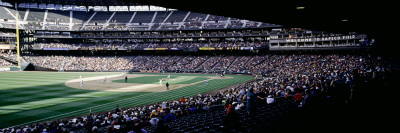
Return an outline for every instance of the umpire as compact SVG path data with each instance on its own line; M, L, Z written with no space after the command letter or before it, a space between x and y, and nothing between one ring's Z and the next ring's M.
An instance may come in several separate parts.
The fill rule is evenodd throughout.
M166 86L168 92L169 89L169 83L167 81Z

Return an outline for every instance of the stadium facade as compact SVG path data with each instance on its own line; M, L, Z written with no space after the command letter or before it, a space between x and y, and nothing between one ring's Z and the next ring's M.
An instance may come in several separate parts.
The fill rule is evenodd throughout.
M321 50L353 50L368 49L371 42L367 39L367 35L352 33L345 35L296 28L288 28L281 25L234 18L179 10L147 5L121 6L98 6L80 5L70 5L18 2L13 5L2 1L0 21L1 35L1 51L16 51L16 22L18 21L21 49L25 54L50 55L119 55L156 54L172 55L177 53L184 54L191 54L223 52L227 54L244 53L265 53L269 51L306 50L316 51ZM7 59L15 64L17 60ZM72 3L81 3L77 1Z

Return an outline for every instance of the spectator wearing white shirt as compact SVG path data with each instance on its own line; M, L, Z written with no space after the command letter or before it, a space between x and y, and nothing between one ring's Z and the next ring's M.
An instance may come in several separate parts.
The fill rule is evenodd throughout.
M273 96L271 95L269 95L266 100L267 102L267 104L271 104L275 103L275 100Z

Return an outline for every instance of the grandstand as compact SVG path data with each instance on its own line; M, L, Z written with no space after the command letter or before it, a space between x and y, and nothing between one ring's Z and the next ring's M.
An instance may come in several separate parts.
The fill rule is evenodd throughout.
M350 127L359 120L350 120L337 123L332 121L361 117L356 113L363 105L369 91L379 87L387 87L391 84L394 68L388 57L373 53L374 40L367 34L352 32L334 32L318 29L291 27L277 23L248 19L244 17L228 16L195 10L184 10L129 2L129 0L107 0L86 1L81 0L59 1L51 0L44 2L33 0L28 3L20 0L0 0L0 85L0 133L27 132L113 132L117 133L146 132L156 133L161 132L175 133L180 132L292 132L309 130L308 125L314 125L316 131L325 132L327 128L337 132ZM349 131L360 131L357 127ZM17 35L20 39L18 48ZM16 32L18 18L18 32Z

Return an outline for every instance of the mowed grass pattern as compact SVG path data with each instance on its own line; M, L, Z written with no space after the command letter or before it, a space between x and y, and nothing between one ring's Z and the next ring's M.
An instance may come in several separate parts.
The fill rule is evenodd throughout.
M203 82L182 88L165 92L114 92L86 90L71 88L64 85L66 81L79 78L79 76L86 77L102 76L120 74L120 72L116 73L108 72L85 72L79 73L57 72L2 72L0 75L0 128L4 128L18 125L34 123L70 117L85 115L92 109L92 112L101 112L113 110L117 104L122 108L144 105L169 100L178 99L183 96L187 97L192 96L198 93L202 93L247 81L253 79L252 77L239 75L226 75L234 78L224 79L217 79L209 80L209 85L204 85ZM213 75L195 74L171 74L171 78L177 83L191 83L204 80L208 76ZM165 77L168 75L164 75L151 73L151 75L157 75L157 77ZM149 81L144 80L139 83L145 83ZM133 77L131 81L135 81Z

